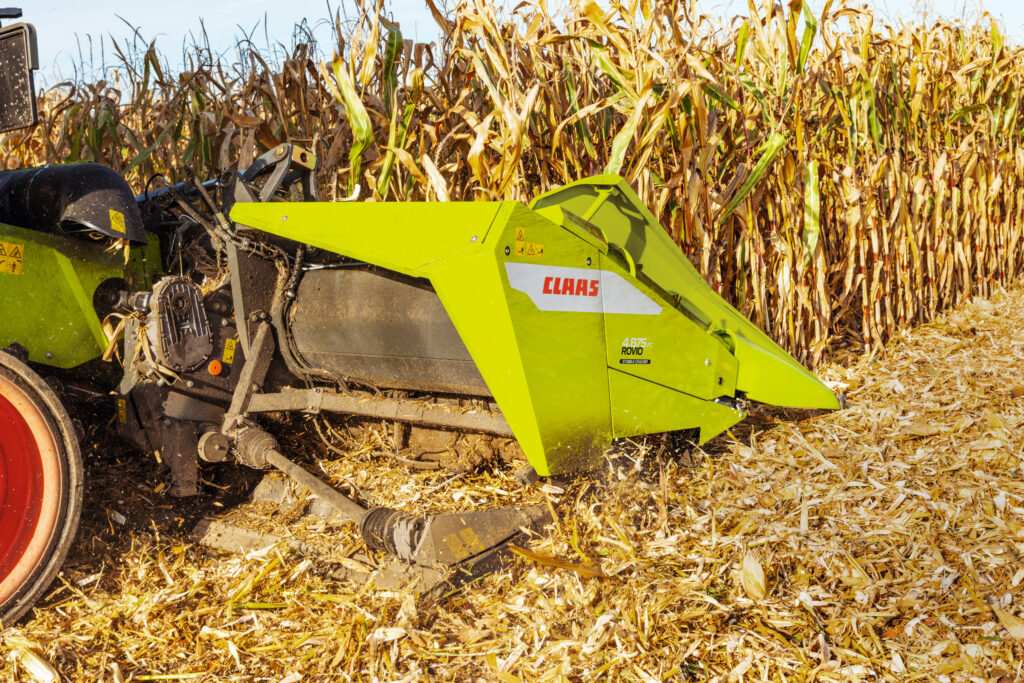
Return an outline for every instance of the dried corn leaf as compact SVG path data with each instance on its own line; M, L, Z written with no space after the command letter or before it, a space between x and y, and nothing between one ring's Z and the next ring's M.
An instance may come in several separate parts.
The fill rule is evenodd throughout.
M740 582L744 591L752 599L759 600L765 597L767 590L767 586L765 573L760 561L753 553L748 552L744 555L740 572Z

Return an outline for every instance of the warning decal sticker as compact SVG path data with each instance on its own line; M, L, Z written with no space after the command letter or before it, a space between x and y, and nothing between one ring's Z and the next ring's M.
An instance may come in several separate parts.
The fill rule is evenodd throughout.
M601 312L617 314L658 315L662 307L621 276L612 271L542 265L538 264L506 262L505 266L511 287L528 295L539 310L546 311Z
M22 267L24 251L23 245L0 241L0 273L7 274L20 275L22 271Z
M124 215L117 211L110 209L109 212L111 227L112 230L123 234L126 232Z
M233 364L237 340L233 338L230 338L225 341L224 351L222 357L223 363Z
M544 249L544 244L537 242L526 242L526 232L525 228L519 227L514 230L515 244L515 255L521 257L525 256L530 257L539 258L543 257Z

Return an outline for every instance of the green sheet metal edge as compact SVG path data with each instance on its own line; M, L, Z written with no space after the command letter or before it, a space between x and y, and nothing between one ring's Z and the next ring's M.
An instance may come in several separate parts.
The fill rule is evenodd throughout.
M711 289L653 215L622 178L615 175L600 175L578 181L540 195L531 202L530 207L561 206L568 203L559 199L588 186L599 188L615 188L643 219L643 249L635 248L636 236L616 225L603 224L596 215L590 219L605 231L609 242L618 244L630 252L637 264L641 265L645 274L667 290L676 292L702 313L714 327L728 330L734 334L737 343L735 353L739 362L737 388L752 400L777 405L798 408L839 409L839 401L833 392L757 327Z
M373 202L336 203L322 202L286 203L247 203L235 203L230 213L232 221L280 236L302 242L410 276L425 277L442 261L462 253L479 249L500 212L510 212L517 202L411 202L395 203Z

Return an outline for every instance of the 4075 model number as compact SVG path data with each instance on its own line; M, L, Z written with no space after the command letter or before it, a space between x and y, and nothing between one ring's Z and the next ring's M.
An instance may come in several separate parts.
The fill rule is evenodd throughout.
M650 348L652 345L648 342L647 338L625 338L622 343L621 348L621 355L626 356L639 356L643 355L644 349Z

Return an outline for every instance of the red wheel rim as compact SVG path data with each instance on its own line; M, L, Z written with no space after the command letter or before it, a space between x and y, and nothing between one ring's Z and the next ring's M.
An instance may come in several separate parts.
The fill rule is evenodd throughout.
M57 440L51 427L40 407L24 389L0 373L0 604L17 595L18 591L27 584L46 559L58 521L61 505L61 475Z

